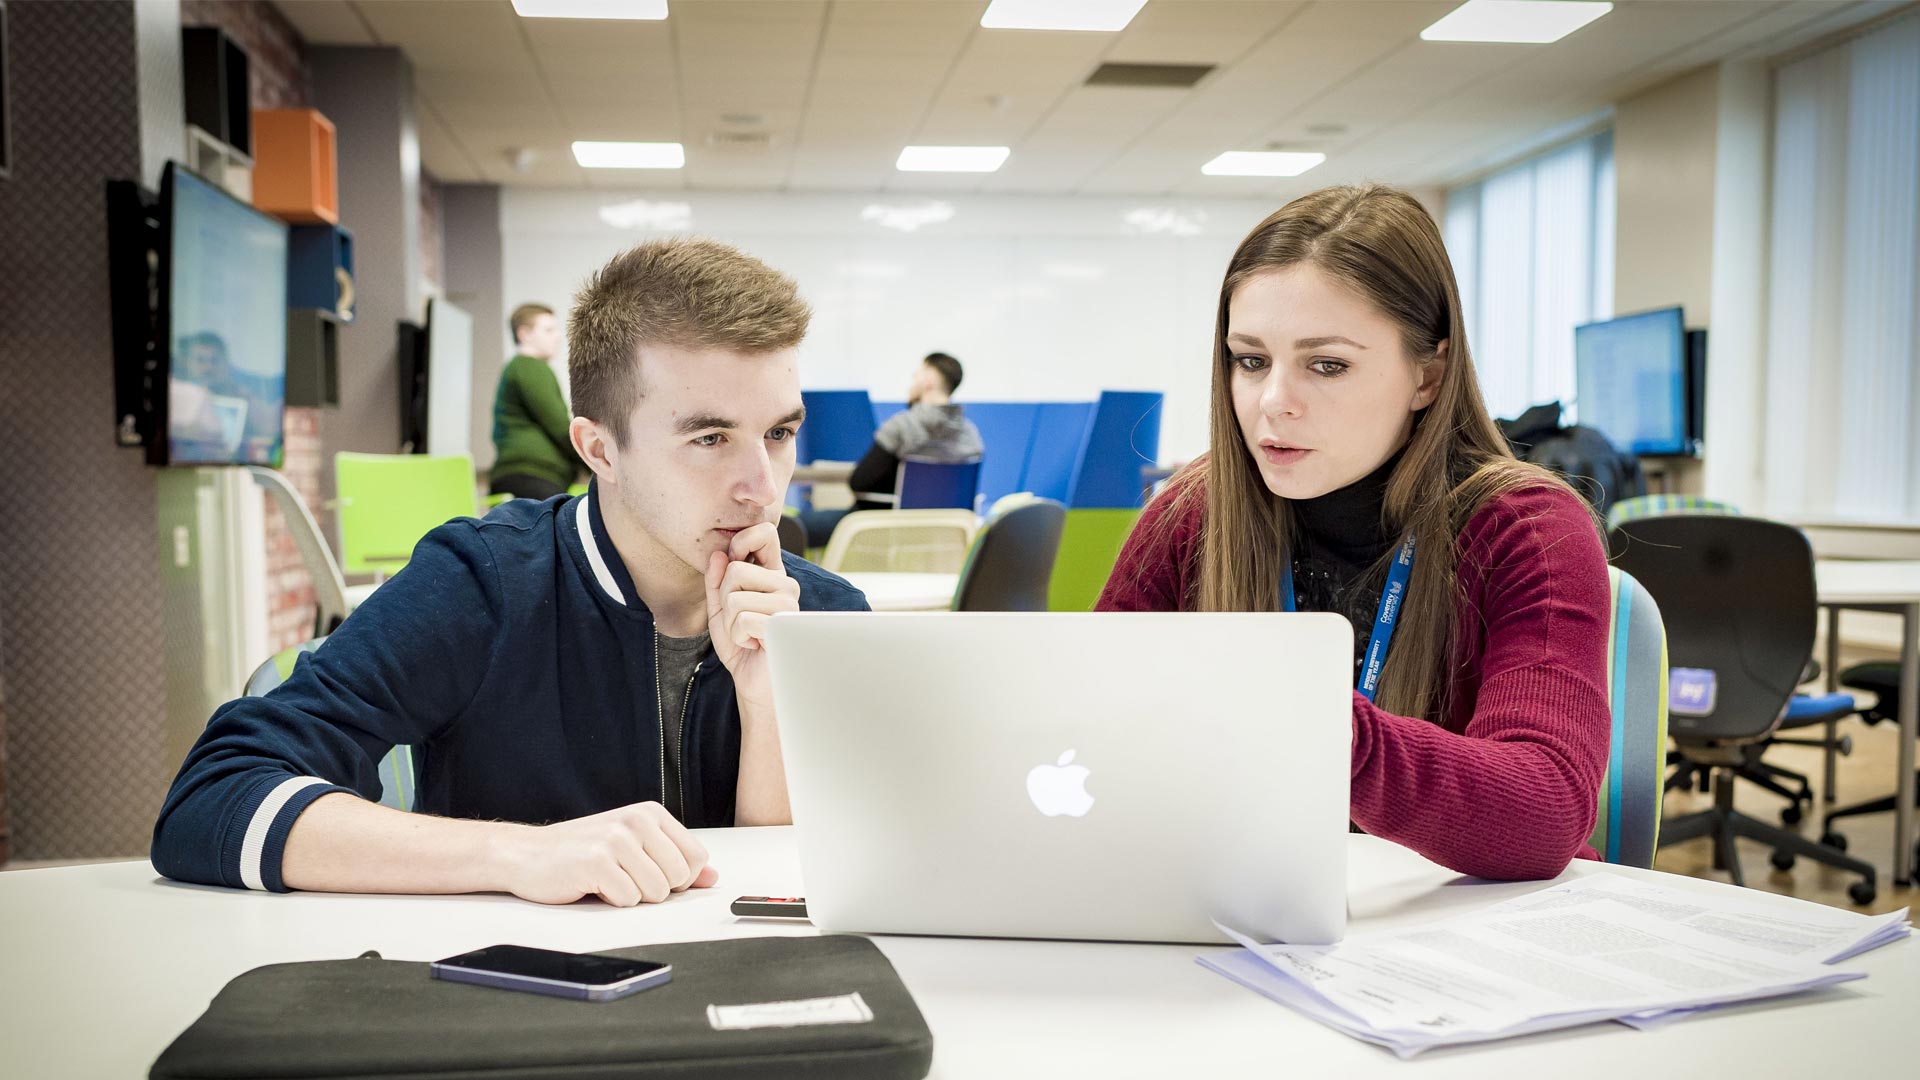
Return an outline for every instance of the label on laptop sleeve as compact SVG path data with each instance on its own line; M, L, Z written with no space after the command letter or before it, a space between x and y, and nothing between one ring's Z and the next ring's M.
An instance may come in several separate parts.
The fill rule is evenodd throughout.
M773 1027L786 1027L862 1023L872 1021L873 1014L858 992L841 996L789 1001L724 1006L708 1005L707 1012L710 1025L714 1030L744 1030Z

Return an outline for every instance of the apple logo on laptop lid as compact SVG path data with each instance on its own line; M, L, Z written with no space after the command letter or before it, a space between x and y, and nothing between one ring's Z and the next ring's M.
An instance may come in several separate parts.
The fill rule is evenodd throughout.
M1089 811L1095 800L1084 788L1090 770L1084 766L1072 764L1076 751L1070 748L1060 756L1055 764L1042 764L1032 769L1027 776L1027 789L1031 800L1038 810L1048 817L1061 816L1082 817Z

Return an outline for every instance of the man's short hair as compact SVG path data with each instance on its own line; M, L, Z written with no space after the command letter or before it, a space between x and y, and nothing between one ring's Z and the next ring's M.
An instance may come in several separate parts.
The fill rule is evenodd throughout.
M574 413L606 426L617 443L625 442L627 419L641 394L638 348L650 344L760 352L796 346L807 333L811 313L792 279L729 245L702 238L671 238L647 242L620 254L593 275L576 296L568 324L568 363Z
M956 391L961 382L963 375L962 365L956 358L943 352L934 352L927 355L924 362L935 369L941 376L946 386L946 391L949 395Z
M529 303L518 306L511 314L509 320L510 333L515 343L519 343L519 332L524 328L531 327L540 315L554 315L553 309L545 305L536 303Z

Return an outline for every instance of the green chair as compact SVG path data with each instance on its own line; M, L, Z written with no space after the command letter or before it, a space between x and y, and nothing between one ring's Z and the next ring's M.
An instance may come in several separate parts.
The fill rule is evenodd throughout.
M1052 611L1091 611L1116 563L1120 550L1141 513L1139 508L1071 508L1067 511L1049 588L1048 609Z
M411 811L417 794L417 776L412 746L394 746L381 760L378 769L382 787L381 804L404 811ZM320 637L281 651L257 668L249 678L244 691L245 696L263 696L286 681L291 676L299 656L316 650L327 639Z
M1681 494L1650 494L1622 500L1611 508L1607 516L1607 526L1610 530L1622 523L1648 517L1679 513L1740 515L1740 511L1731 504L1698 496Z
M1619 569L1610 567L1611 631L1608 642L1608 702L1612 719L1608 766L1599 791L1596 824L1589 841L1607 862L1644 868L1651 867L1659 834L1667 752L1668 666L1665 628L1654 600L1634 578Z
M431 530L455 518L476 516L476 493L472 462L467 456L384 455L341 452L335 455L336 481L343 573L390 575L406 564L415 545Z

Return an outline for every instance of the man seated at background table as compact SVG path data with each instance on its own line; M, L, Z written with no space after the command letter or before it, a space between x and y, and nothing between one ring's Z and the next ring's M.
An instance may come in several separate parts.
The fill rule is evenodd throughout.
M916 368L909 385L906 409L890 417L879 427L868 450L854 468L847 482L857 499L852 510L884 509L892 506L892 500L876 500L869 495L896 495L901 460L911 457L950 464L980 459L984 445L977 427L964 417L964 408L951 400L964 375L959 360L941 351L928 354ZM851 510L826 510L802 514L810 547L825 547L835 527Z
M689 827L783 824L791 820L764 645L767 620L781 610L866 610L862 593L832 574L781 553L774 524L795 462L793 436L804 416L795 356L811 315L790 279L731 247L702 239L648 242L613 259L578 294L569 324L573 446L595 475L588 495L564 501L509 503L482 520L459 518L429 533L407 564L271 693L220 707L177 775L156 823L151 860L168 878L236 887L394 893L506 892L549 904L595 895L616 906L655 901L717 878ZM393 745L416 745L420 769L416 814L379 806L378 763Z

